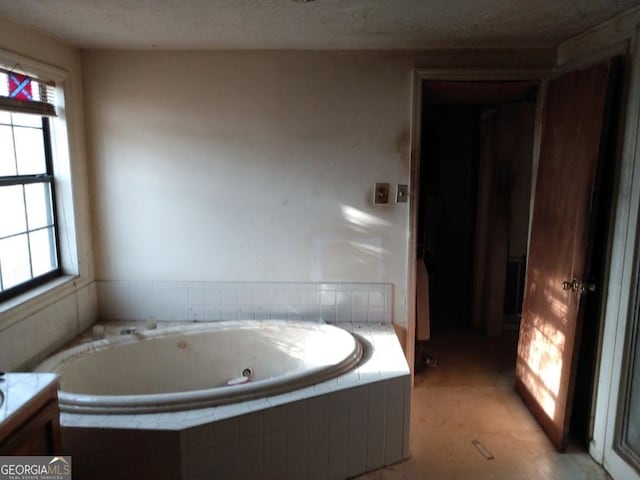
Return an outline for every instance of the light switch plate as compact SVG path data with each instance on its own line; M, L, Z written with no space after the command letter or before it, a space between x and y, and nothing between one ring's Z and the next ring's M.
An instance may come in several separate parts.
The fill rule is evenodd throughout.
M406 203L408 200L408 185L404 184L398 184L397 186L396 197L396 203Z
M389 204L389 183L376 183L374 190L374 204Z

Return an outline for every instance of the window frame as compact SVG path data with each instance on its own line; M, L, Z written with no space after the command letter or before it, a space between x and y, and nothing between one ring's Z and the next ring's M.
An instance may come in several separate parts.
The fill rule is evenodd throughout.
M45 183L49 185L49 192L51 204L53 234L54 238L53 245L55 252L56 268L7 289L0 290L0 303L29 291L63 275L59 235L59 225L57 209L57 198L55 188L55 178L52 141L50 119L45 116L40 116L42 128L46 174L29 174L9 176L0 176L0 187L15 185L24 185L40 183ZM32 260L31 249L29 249L29 257L30 269ZM29 233L30 231L27 224L27 230L21 233Z

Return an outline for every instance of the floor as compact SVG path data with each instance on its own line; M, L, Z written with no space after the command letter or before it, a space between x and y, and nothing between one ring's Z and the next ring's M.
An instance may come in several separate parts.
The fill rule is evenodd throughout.
M359 480L455 480L459 479L524 480L598 480L611 478L589 456L583 448L572 445L564 455L557 453L512 388L516 352L517 332L510 332L498 338L490 338L463 331L436 333L426 346L425 352L438 361L437 366L424 368L416 374L412 402L410 457L407 461L361 476ZM479 450L483 447L494 458L490 460ZM480 441L480 449L473 445L473 441Z

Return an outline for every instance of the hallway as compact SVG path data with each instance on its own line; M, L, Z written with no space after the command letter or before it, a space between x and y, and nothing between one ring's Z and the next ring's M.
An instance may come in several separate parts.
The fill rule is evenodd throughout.
M361 476L360 480L463 480L467 479L516 480L598 480L610 478L589 456L581 447L573 446L564 454L557 453L513 389L514 368L516 352L517 332L506 332L502 337L485 337L466 330L435 333L425 351L439 362L435 368L424 368L416 374L412 400L410 459L402 463ZM478 440L494 458L489 460L471 443Z

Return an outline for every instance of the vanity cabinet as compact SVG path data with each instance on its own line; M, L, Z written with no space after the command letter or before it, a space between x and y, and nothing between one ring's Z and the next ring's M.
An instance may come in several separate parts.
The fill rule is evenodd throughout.
M5 402L0 408L0 455L46 455L61 454L61 438L57 392L57 377L52 374L46 374L52 378L29 379L29 375L43 376L43 374L7 374L4 382L0 383L0 388L5 394Z

